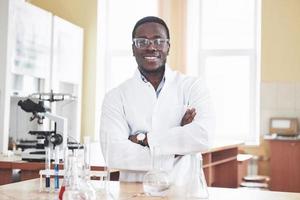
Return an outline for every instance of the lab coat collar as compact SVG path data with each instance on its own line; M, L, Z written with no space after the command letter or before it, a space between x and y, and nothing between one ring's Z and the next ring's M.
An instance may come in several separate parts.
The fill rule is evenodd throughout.
M175 74L175 72L167 65L165 65L165 74L164 72L165 83L169 82L174 78ZM143 82L145 82L142 80L142 76L143 76L139 70L138 68L135 70L134 77Z

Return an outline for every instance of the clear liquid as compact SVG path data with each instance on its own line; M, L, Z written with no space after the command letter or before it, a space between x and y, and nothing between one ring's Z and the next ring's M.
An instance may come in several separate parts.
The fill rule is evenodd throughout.
M145 183L144 182L143 187L145 194L149 195L150 196L166 196L167 192L169 188L169 184L159 183Z

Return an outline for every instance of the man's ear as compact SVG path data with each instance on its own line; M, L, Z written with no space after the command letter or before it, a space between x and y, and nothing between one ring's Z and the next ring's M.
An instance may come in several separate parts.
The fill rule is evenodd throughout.
M135 47L133 43L132 46L132 52L133 54L131 55L135 56L135 54L134 47Z
M169 42L168 52L167 50L167 55L169 55L170 48L170 44Z

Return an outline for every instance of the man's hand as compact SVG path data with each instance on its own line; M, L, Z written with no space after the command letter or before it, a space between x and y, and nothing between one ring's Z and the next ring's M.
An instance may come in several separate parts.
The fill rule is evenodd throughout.
M190 108L192 109L187 109L187 110L184 115L181 121L181 126L183 126L192 122L193 121L195 116L196 116L196 112L195 108Z
M132 142L138 144L138 142L136 136L137 135L131 135L127 138Z

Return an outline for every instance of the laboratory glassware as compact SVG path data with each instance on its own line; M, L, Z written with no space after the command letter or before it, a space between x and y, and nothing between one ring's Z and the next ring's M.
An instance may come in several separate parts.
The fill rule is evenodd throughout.
M151 159L152 169L146 173L143 179L143 185L144 193L149 196L166 196L170 187L170 178L168 173L163 168L164 157L161 154L161 150L159 146L155 146L150 149L151 153Z
M80 188L81 192L86 194L88 198L88 200L92 200L96 199L96 192L90 180L90 141L89 137L84 137L84 155L83 159L84 161L83 168L81 171Z
M187 186L186 197L186 199L193 200L208 199L209 197L208 188L207 190L207 185L203 170L203 160L196 154L191 154L191 158L192 170L191 176Z
M70 186L69 185L69 179L70 171L68 167L69 167L69 151L68 147L65 147L63 153L64 151L64 178L62 184L60 188L59 195L59 200L62 200L63 199L63 195L65 191L66 187Z
M54 187L55 191L58 191L59 189L59 148L57 145L54 150L55 152L54 168Z
M46 191L50 192L50 174L51 158L51 150L49 146L45 147L45 168L46 174L45 183L45 187Z
M85 175L84 170L83 163L80 158L76 149L72 149L73 153L68 157L68 168L66 173L67 175L67 185L65 185L65 190L63 194L63 200L93 200L96 198L95 195L95 191L91 192L89 185L88 187L85 180L84 179Z

